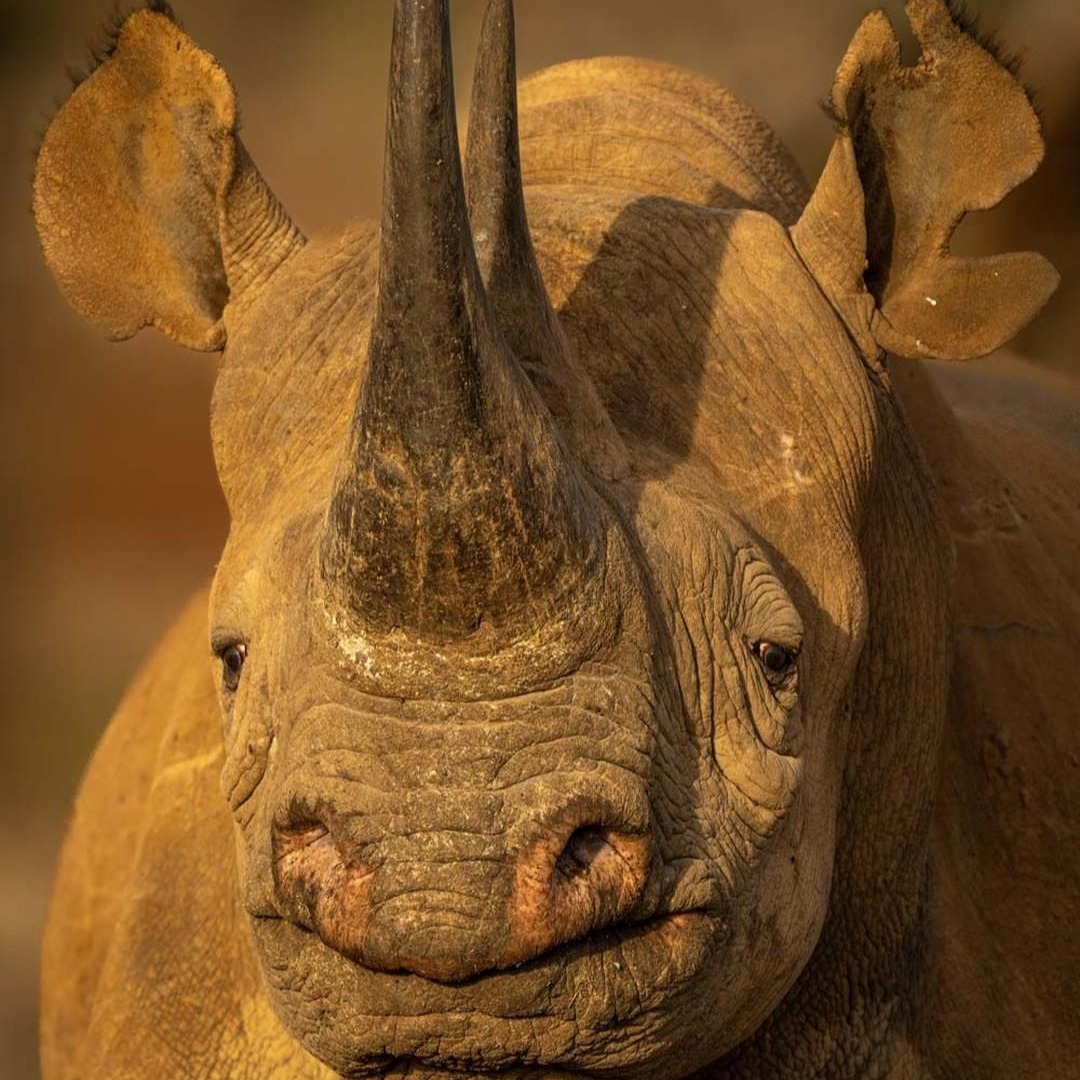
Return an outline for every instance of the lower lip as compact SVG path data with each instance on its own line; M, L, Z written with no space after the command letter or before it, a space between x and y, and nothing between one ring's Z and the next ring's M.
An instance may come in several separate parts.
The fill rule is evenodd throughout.
M356 1033L346 1062L348 1075L427 1076L496 1073L506 1076L575 1075L564 1060L539 1061L534 1041L537 1021L575 1028L573 1063L578 1070L615 1069L622 1074L629 1063L609 1062L606 1051L579 1056L578 1047L589 1042L580 1028L602 1033L617 1023L620 1029L637 1033L659 1028L674 1013L673 1002L697 982L697 976L722 949L725 931L718 919L697 911L654 918L643 924L617 929L561 948L510 970L487 973L462 984L444 985L410 974L382 974L362 968L324 945L314 934L280 919L254 919L255 938L284 1020L293 1009L318 1009L321 1029L332 1029L337 1046L349 1039L344 1033ZM498 1051L489 1058L454 1057L452 1039L446 1035L463 1016L476 1015L502 1028L491 1041ZM579 1009L577 986L601 987L604 1000L591 998ZM421 1042L441 1046L438 1058L418 1058L412 1046ZM648 982L648 996L643 999L634 975L643 968L659 973ZM302 994L276 990L278 984L302 987ZM398 1045L401 1030L412 1032L407 1045Z

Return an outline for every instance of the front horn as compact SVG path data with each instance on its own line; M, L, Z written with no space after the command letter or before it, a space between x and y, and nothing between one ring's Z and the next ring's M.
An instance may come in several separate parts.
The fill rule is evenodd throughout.
M378 292L365 375L333 493L323 552L323 573L367 631L405 630L431 641L467 639L485 624L494 629L535 625L568 601L603 560L604 535L593 503L569 462L550 416L497 330L482 284L466 208L457 136L447 0L397 0L393 34Z

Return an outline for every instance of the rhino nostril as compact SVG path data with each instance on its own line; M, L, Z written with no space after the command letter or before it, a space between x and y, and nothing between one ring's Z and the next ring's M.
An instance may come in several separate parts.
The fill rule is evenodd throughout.
M293 821L287 826L275 826L273 833L273 850L276 882L284 898L298 905L297 912L303 914L317 890L342 871L342 861L328 828L323 823L312 820Z
M316 819L301 819L292 821L287 825L276 825L273 832L275 855L280 859L308 847L330 834L326 825Z
M556 860L555 866L557 871L565 877L574 877L588 870L601 855L613 849L607 838L607 831L598 827L583 827L574 830Z
M360 860L358 852L343 834L335 818L328 816L324 822L311 815L293 813L286 822L274 823L273 830L274 876L280 913L298 925L314 931L330 946L345 955L356 957L361 953L370 909L369 896L373 878L373 870Z
M523 962L564 943L576 941L641 914L653 856L649 833L624 831L608 825L579 825L561 842L550 833L520 854L509 909L509 933L498 965L504 967Z

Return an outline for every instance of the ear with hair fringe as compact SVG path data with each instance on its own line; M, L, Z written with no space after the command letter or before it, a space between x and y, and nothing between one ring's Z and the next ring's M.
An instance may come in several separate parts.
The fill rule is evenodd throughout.
M265 278L304 240L260 177L237 135L238 120L233 90L223 70L180 29L165 4L156 3L127 17L48 127L40 147L34 179L33 210L46 260L69 302L108 337L122 340L151 324L181 344L199 350L218 350L225 344L224 309L255 281Z
M833 149L815 193L792 231L794 244L865 350L879 347L910 358L967 359L985 355L1009 340L1033 318L1056 289L1059 277L1048 261L1036 253L1014 253L985 257L958 257L949 252L950 239L966 212L991 208L1035 171L1044 153L1037 114L1012 68L968 34L943 0L909 0L906 9L923 54L913 67L901 64L899 43L885 14L871 13L859 29L839 69L829 105L839 127Z

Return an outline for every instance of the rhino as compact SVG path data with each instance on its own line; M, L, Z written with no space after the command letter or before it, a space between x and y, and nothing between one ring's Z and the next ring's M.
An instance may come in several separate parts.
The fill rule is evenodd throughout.
M1012 338L1048 300L1058 276L1037 253L958 256L949 243L964 214L993 206L1035 170L1043 153L1038 117L1012 66L943 0L909 0L906 11L922 53L909 65L886 15L867 15L841 63L828 103L836 139L813 190L769 127L724 89L674 66L622 57L561 64L517 84L511 0L491 0L481 35L465 154L459 153L447 0L395 0L382 219L309 240L271 194L239 137L235 95L224 72L159 2L134 12L46 130L36 167L33 206L45 256L64 295L101 333L123 339L150 325L187 347L222 354L210 426L232 526L211 586L194 597L134 681L89 764L63 850L44 943L42 1053L45 1080L431 1078L452 1076L918 1080L1076 1075L1080 784L1074 679L1079 596L1076 413L1047 413L1023 379L1011 384L1012 420L973 407L994 377L928 363L979 358Z

